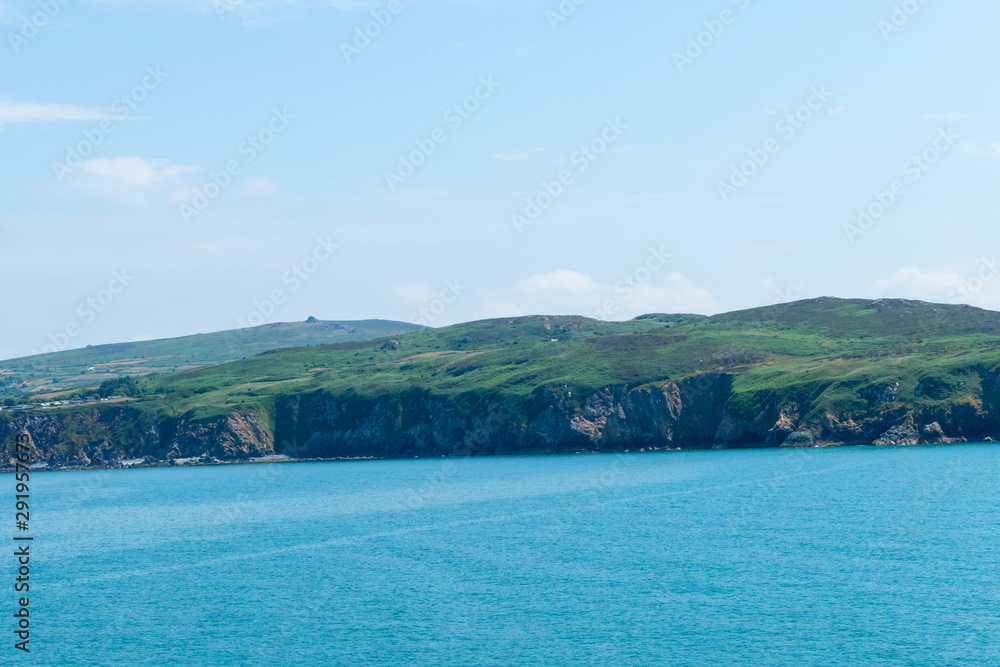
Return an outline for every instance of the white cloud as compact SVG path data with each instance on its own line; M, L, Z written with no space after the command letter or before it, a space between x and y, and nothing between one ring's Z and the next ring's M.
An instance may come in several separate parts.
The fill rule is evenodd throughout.
M905 268L897 271L887 278L877 280L869 288L870 296L877 298L909 298L937 302L947 302L947 296L961 284L962 278L955 273L924 271L914 268Z
M762 296L761 302L770 304L785 303L801 299L805 289L801 282L793 282L785 284L780 284L771 277L762 277L755 282L753 286L757 289Z
M179 175L196 170L192 167L171 165L168 160L152 159L131 156L115 158L99 158L83 162L80 167L80 177L74 181L74 187L92 195L103 196L121 200L140 207L146 203L146 196L152 188L179 184Z
M937 303L954 304L961 303L989 309L1000 309L1000 267L995 258L983 258L978 265L970 265L967 272L961 274L944 271L924 271L914 268L908 268L897 271L887 278L878 280L869 287L869 295L874 298L909 298Z
M481 317L501 317L537 314L578 315L616 320L625 320L647 313L718 313L718 304L711 294L676 272L661 274L653 273L647 282L633 281L631 286L623 280L612 283L600 283L589 276L572 270L562 269L544 274L536 274L518 281L506 289L487 292L484 296Z
M599 287L590 277L571 270L560 269L546 274L535 274L514 284L512 292L525 296L533 297L543 292L577 294L589 292Z
M85 121L109 119L116 119L117 116L96 110L67 104L49 104L6 102L0 102L0 123L24 123L70 121Z
M837 107L833 108L828 111L829 115L835 116L840 114L846 110L846 107L842 106Z
M170 165L168 160L144 158L133 156L114 158L99 158L86 161L81 164L81 170L86 173L111 180L127 186L139 187L175 181L179 175L190 171L194 168L176 165Z

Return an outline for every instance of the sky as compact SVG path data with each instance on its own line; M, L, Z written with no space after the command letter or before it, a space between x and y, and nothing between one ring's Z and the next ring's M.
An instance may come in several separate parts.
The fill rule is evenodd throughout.
M714 313L819 296L862 298L903 297L1000 309L996 184L1000 179L999 4L982 0L843 0L834 4L793 1L421 0L388 2L293 0L1 0L0 10L0 281L0 359L96 344L176 336L281 321L383 318L440 326L476 319L534 314L577 314L619 321L650 312Z

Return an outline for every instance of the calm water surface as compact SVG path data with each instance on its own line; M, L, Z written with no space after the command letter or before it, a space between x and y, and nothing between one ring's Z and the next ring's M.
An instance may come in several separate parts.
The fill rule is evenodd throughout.
M32 493L32 653L14 655L11 616L6 611L0 665L121 665L1000 665L1000 445L778 450L271 465L34 474ZM13 611L15 594L5 582L2 608ZM12 498L13 475L1 475L2 496ZM13 557L1 561L8 581L13 581ZM3 507L5 526L14 521L10 501Z

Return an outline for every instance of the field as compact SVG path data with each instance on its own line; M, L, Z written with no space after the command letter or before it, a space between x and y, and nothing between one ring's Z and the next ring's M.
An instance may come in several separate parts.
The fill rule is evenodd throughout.
M104 380L124 375L139 375L186 370L229 362L277 348L326 344L343 341L356 341L402 334L419 330L424 327L407 323L377 320L339 322L325 321L268 324L257 327L158 340L102 345L0 361L0 396L32 394L52 394L74 388L97 384Z
M150 376L139 381L142 396L133 406L173 415L212 416L247 407L268 408L277 397L318 392L374 398L417 390L445 399L504 404L515 412L527 409L540 388L560 388L572 402L610 385L646 386L715 371L735 375L733 405L746 415L755 412L766 397L806 396L813 412L863 410L872 395L891 386L894 394L913 404L962 401L981 394L980 374L1000 365L1000 313L964 307L895 300L876 301L820 299L708 317L693 315L647 315L628 322L604 322L578 317L535 316L481 321L376 340L271 351L227 364Z

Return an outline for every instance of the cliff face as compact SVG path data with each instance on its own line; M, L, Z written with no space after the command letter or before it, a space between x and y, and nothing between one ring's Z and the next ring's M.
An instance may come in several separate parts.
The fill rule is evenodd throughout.
M581 398L562 387L543 387L516 412L500 397L469 398L460 405L417 390L376 398L318 393L277 398L271 431L258 413L249 410L208 419L160 418L146 423L137 411L121 407L95 409L81 413L25 413L0 421L0 442L11 444L16 433L29 431L37 447L35 461L57 466L115 466L125 459L143 458L150 462L195 457L235 461L276 453L298 458L374 457L426 457L558 452L767 447L800 447L820 445L942 443L985 438L1000 431L1000 377L983 376L981 395L955 402L922 402L920 409L902 402L892 386L866 391L869 408L852 414L815 413L805 389L795 400L764 396L751 403L758 406L749 415L744 403L733 398L734 375L716 372L652 387L609 386Z
M147 423L137 411L124 408L107 408L78 413L24 413L9 419L0 420L0 441L11 451L14 438L18 433L30 433L36 449L32 457L34 466L40 463L53 467L74 466L113 467L128 459L146 459L150 461L167 461L178 458L209 456L224 460L237 460L273 453L271 439L254 413L238 413L206 420L175 419L166 418ZM7 463L6 456L0 464Z
M740 414L733 400L733 376L719 372L648 388L630 388L624 385L605 387L580 400L550 387L539 394L540 405L533 416L518 419L501 405L487 402L459 407L417 391L376 400L318 395L284 399L278 411L276 452L296 457L399 457L485 454L642 450L938 443L984 438L998 431L1000 384L993 378L993 393L986 398L918 409L892 400L890 394L881 395L866 411L846 414L813 414L807 402L765 397L764 407L752 415Z

